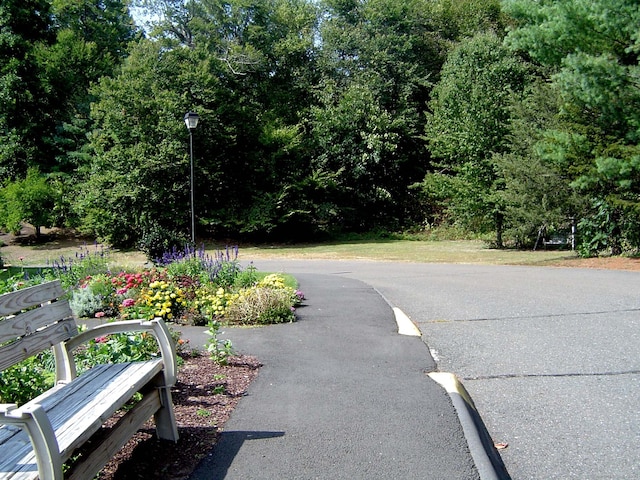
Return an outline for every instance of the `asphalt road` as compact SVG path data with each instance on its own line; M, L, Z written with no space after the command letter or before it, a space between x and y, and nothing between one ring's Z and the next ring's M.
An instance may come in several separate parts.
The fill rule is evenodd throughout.
M509 444L501 454L512 479L638 479L640 473L640 273L619 271L526 267L395 263L360 261L288 260L259 260L254 263L258 269L296 274L315 273L358 279L372 286L409 316L420 329L440 371L453 372L460 378L471 395L494 441Z

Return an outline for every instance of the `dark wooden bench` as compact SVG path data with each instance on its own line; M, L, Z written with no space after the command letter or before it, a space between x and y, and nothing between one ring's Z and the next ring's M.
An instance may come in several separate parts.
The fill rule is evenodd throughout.
M154 417L158 438L176 442L178 437L170 389L174 384L176 376L175 347L168 328L161 319L108 323L80 333L59 282L54 281L0 296L0 372L51 347L54 351L56 383L50 390L22 405L0 404L0 479L91 479L150 417ZM148 361L97 365L77 377L73 354L75 349L92 339L111 334L145 330L156 337L161 355ZM124 414L114 426L103 430L98 440L94 437L90 451L83 454L67 475L63 477L63 464L99 430L105 422L130 401L138 391L143 398Z

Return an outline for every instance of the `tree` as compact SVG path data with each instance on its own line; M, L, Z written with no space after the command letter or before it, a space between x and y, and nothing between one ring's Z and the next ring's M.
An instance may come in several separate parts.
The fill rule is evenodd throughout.
M319 61L323 79L317 90L318 103L312 110L311 122L316 151L312 160L312 169L334 178L339 192L333 199L336 224L346 230L397 229L412 223L417 212L412 192L406 187L423 176L429 164L419 137L424 125L423 109L435 78L443 62L447 44L430 15L434 8L431 3L421 0L398 2L389 0L351 1L331 1L324 2L326 10L321 25L322 51Z
M196 214L199 231L218 236L275 236L290 240L334 229L400 228L412 223L421 213L408 186L422 178L429 164L421 137L425 121L423 110L452 39L468 33L477 25L496 25L501 21L495 0L476 0L466 14L459 0L394 2L387 0L356 2L297 0L195 0L187 2L172 0L147 0L140 3L160 16L150 31L153 48L141 41L114 82L105 80L95 92L100 98L93 113L99 128L91 141L97 155L87 173L87 192L99 188L106 199L113 193L115 201L107 204L110 216L92 207L93 195L87 194L83 206L87 226L132 242L152 219L171 231L184 229L184 215L155 211L167 205L187 205L185 177L167 174L147 178L145 174L172 160L178 172L187 158L172 148L160 152L160 146L184 145L184 131L167 130L163 139L161 117L173 108L198 111L202 120L196 134ZM120 218L119 199L126 194L113 183L120 177L129 178L127 192L135 206L129 223ZM127 131L130 125L118 117L133 111L139 122L132 137ZM159 193L142 196L141 179L155 182ZM151 51L145 59L137 51ZM134 228L124 233L126 222Z
M174 225L174 220L188 217L188 161L184 138L187 133L181 116L191 108L181 93L193 88L203 88L191 76L192 67L187 68L188 60L180 50L163 52L159 44L144 40L138 43L126 60L119 75L113 78L104 77L93 92L100 100L93 105L92 116L97 126L90 138L93 153L91 163L80 170L85 179L79 189L80 195L77 205L84 229L117 245L133 246L142 233L156 223Z
M568 136L562 133L564 125L558 115L559 89L538 77L519 95L513 96L510 105L510 124L505 138L509 146L507 150L491 157L497 173L504 180L504 188L499 193L505 209L505 235L519 247L534 247L541 233L554 234L568 228L572 218L578 217L585 207L584 200L571 186L578 173L574 168L579 164L578 158L587 153L583 140L579 135Z
M493 156L510 150L507 136L510 120L509 107L513 93L522 91L528 79L527 66L502 45L501 39L492 33L480 33L471 38L462 40L450 53L441 73L441 79L434 89L426 129L426 136L431 154L440 160L438 164L439 172L427 179L428 193L442 180L451 188L445 198L436 199L447 203L449 215L455 221L476 232L496 231L496 245L502 246L505 208L500 192L504 187L504 180L493 161ZM444 189L436 188L439 192L444 193Z
M92 99L88 92L89 86L105 75L110 75L126 53L127 44L135 37L135 29L124 0L97 1L93 0L30 0L23 2L8 0L0 5L0 23L4 26L0 38L0 154L0 170L6 179L24 177L27 168L34 166L45 172L72 172L83 155L76 154L86 142L86 133L89 128L89 106Z
M90 140L96 156L87 170L81 210L86 229L117 243L132 245L148 230L157 227L169 232L185 231L190 219L187 132L181 119L186 111L196 111L202 120L194 133L196 213L198 235L227 235L281 234L294 227L300 228L309 203L305 196L315 194L304 187L313 184L308 177L302 135L304 112L311 96L306 93L313 76L312 54L315 11L310 3L294 0L253 2L222 2L213 0L179 5L168 3L172 8L155 30L155 38L138 42L116 77L103 79L94 92L98 98L92 113L98 127ZM122 205L125 200L131 207L123 214ZM314 219L309 217L306 224L313 225Z
M0 191L2 209L3 227L12 232L19 232L23 221L32 224L36 230L36 237L40 236L42 226L52 226L53 212L56 201L55 191L49 184L45 176L41 175L38 170L33 168L28 171L26 179L11 182Z
M139 36L128 9L128 0L53 0L53 11L57 32L55 44L37 50L38 60L45 72L44 83L48 97L52 99L48 104L48 114L53 124L48 133L51 153L39 159L40 168L50 171L72 173L82 163L88 160L83 148L87 142L87 133L93 128L89 116L91 102L95 100L89 89L104 76L112 76L128 53L128 45Z
M504 6L517 22L507 38L507 43L512 49L526 52L532 59L550 70L550 79L560 92L561 100L558 109L564 120L564 136L569 137L578 135L588 148L584 156L571 168L580 172L571 186L590 199L595 208L583 218L585 251L593 253L605 246L615 253L620 252L625 244L632 248L639 247L640 229L637 225L640 204L637 169L638 141L640 136L640 89L637 79L640 73L638 58L640 47L637 29L640 18L640 10L634 0L565 0L550 2L537 2L530 0L509 0ZM603 212L607 212L608 221L616 224L615 228L601 229ZM563 149L566 158L570 161L571 149Z
M0 5L0 93L0 179L14 179L25 174L29 165L33 164L39 153L46 149L43 140L46 130L46 118L43 123L43 113L46 109L46 97L43 82L43 71L37 61L35 52L40 45L50 45L55 37L50 5L47 0L5 0Z

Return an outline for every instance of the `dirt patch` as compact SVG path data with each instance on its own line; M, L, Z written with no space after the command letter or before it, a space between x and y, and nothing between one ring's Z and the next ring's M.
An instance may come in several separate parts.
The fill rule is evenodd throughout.
M0 256L6 265L21 266L45 266L61 259L74 259L79 254L101 254L107 251L109 263L123 267L140 267L146 263L146 256L140 252L123 252L99 243L92 238L81 236L70 230L56 228L52 229L43 228L40 238L36 236L34 227L26 224L18 235L4 232L0 232Z
M596 257L594 258L578 258L552 262L549 266L568 267L579 268L600 269L619 270L640 271L640 258L634 257Z
M56 228L49 229L42 227L40 236L36 236L36 231L34 227L30 225L25 225L17 234L0 232L0 242L9 247L37 247L41 249L52 250L63 248L72 248L87 243L93 243L92 239L77 234L72 230Z

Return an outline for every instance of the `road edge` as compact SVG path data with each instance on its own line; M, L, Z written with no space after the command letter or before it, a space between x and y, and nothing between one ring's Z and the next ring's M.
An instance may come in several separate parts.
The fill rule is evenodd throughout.
M446 372L432 372L427 375L445 390L451 399L459 419L473 459L480 476L481 480L512 480L504 464L494 445L489 433L468 392L460 381L454 374Z

